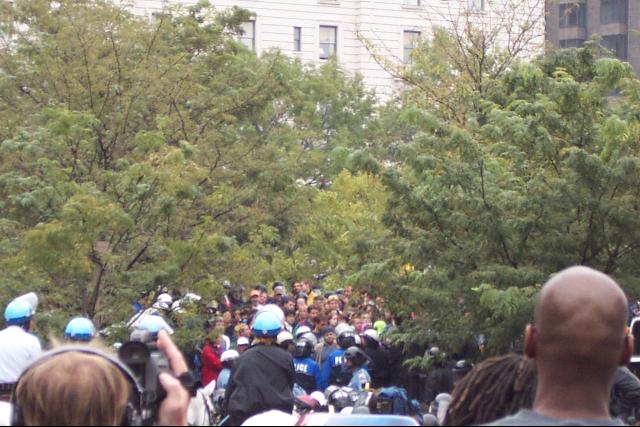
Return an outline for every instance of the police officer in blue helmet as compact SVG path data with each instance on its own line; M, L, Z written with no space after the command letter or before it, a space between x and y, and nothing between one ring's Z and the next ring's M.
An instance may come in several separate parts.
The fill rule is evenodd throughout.
M94 324L90 319L82 317L77 317L70 321L66 326L64 335L65 341L72 343L87 343L93 340L96 335L96 330Z
M36 308L26 299L18 298L8 304L4 312L4 317L6 328L0 332L0 400L8 400L14 384L24 369L42 353L41 345L37 337L31 334L31 322Z
M264 311L256 316L252 325L252 331L255 338L255 345L245 352L236 363L226 390L226 413L229 417L228 425L242 425L246 420L255 415L272 410L277 410L288 413L293 412L294 398L292 391L294 384L295 373L291 354L279 347L276 340L283 327L282 321L274 312Z

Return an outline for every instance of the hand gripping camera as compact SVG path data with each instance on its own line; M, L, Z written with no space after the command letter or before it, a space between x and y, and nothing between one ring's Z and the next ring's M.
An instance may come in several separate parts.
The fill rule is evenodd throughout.
M158 411L161 403L166 398L166 392L158 380L161 373L171 373L170 365L166 355L158 349L156 342L158 335L144 329L137 329L132 332L129 342L122 345L118 353L119 359L131 370L142 390L141 402L140 403L143 420L150 422L157 420Z

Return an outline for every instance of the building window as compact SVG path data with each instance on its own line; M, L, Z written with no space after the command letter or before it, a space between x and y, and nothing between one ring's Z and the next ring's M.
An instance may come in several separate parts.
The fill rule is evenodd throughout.
M581 48L586 40L580 39L567 39L565 40L560 40L560 47L563 48Z
M333 56L337 56L337 27L333 26L320 26L319 37L320 59L328 59Z
M412 54L419 42L421 34L419 31L404 31L403 38L403 56L405 64L412 64Z
M403 4L406 6L422 6L422 0L404 0Z
M300 27L294 27L294 51L297 52L301 52L302 50L302 28Z
M241 24L240 29L239 41L249 49L255 51L255 21L249 21Z
M612 55L618 59L625 61L628 59L627 50L627 46L628 40L627 35L614 35L610 36L604 36L602 39L602 46L606 49L610 51Z
M626 24L627 22L628 0L601 0L601 11L600 18L601 24L621 23Z
M472 11L480 12L485 10L485 0L469 0L468 5L469 3L469 9Z
M560 12L560 28L571 28L575 27L584 28L586 25L586 4L574 2L575 3L559 4Z

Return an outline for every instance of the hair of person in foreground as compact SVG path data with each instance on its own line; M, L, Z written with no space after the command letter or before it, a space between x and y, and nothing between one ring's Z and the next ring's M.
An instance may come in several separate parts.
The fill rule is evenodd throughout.
M46 360L27 370L21 379L16 391L16 400L19 404L26 425L85 425L92 426L105 425L116 426L122 424L132 388L131 384L113 363L97 355L69 352L57 355Z
M444 424L451 426L481 425L516 413L520 410L532 408L536 392L536 370L534 361L525 356L514 354L492 358L485 361L474 367L470 373L461 380L453 391L451 404Z

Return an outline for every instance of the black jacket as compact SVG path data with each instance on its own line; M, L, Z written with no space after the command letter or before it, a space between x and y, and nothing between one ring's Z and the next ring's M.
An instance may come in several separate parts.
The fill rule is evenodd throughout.
M226 413L230 418L227 425L240 425L250 417L271 410L278 410L289 413L293 412L294 400L292 392L295 374L292 357L288 352L276 346L256 346L246 351L237 361L228 384L225 397Z
M391 368L391 356L387 350L380 348L368 347L364 351L371 360L368 369L372 379L371 387L376 389L389 386L390 382Z

